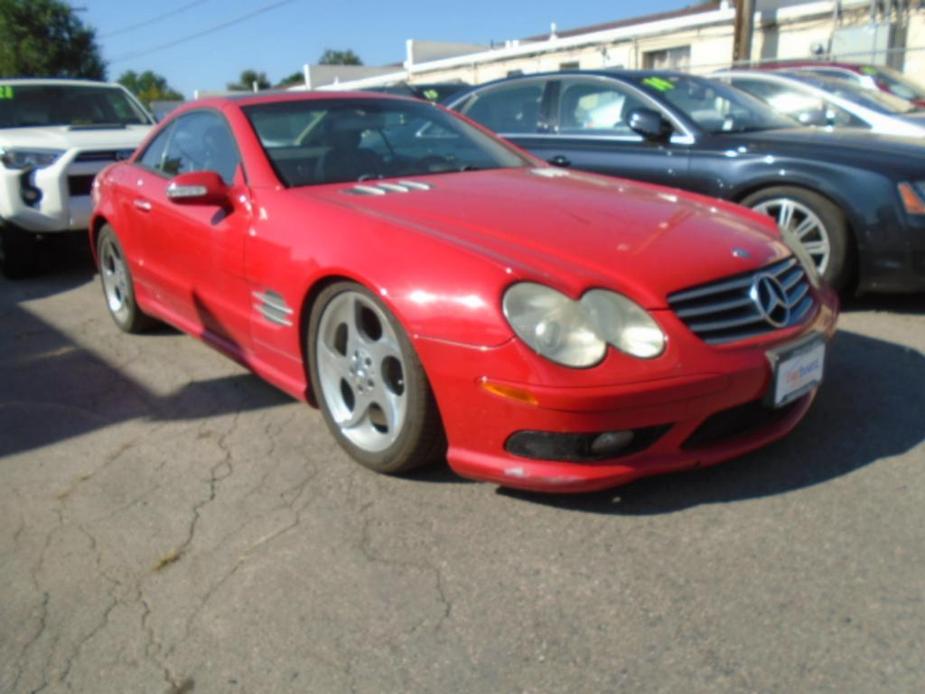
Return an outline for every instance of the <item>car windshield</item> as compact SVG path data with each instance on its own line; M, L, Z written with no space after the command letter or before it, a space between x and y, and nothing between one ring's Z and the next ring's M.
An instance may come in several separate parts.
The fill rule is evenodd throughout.
M893 69L881 66L862 66L859 71L875 80L879 86L884 87L891 93L901 98L909 100L925 100L925 88L917 83L912 81Z
M844 99L882 114L893 115L900 115L910 113L917 110L915 105L909 101L889 93L865 88L860 85L842 79L811 76L796 72L781 72L785 76L790 77Z
M120 88L103 86L63 85L44 85L7 83L0 85L0 128L12 128L54 126L88 127L122 126L151 123L148 117Z
M525 167L532 163L498 140L485 134L435 106L419 101L368 98L364 99L319 99L286 101L242 107L283 184L291 187L395 177L402 177L486 169Z
M701 78L682 75L666 75L662 76L644 75L633 79L637 85L650 94L660 99L684 115L708 133L737 133L796 127L800 125L795 120L777 113L758 99L726 85Z

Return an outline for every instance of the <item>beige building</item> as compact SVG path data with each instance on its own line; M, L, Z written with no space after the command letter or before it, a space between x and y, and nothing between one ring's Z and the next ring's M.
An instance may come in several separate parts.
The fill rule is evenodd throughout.
M718 0L675 11L562 31L551 25L549 34L511 41L493 47L408 40L404 62L391 68L371 68L369 75L332 76L323 82L314 79L307 88L336 89L358 89L404 82L419 83L458 81L477 84L514 74L550 71L566 68L673 68L705 73L731 65L736 7L730 0ZM851 61L893 65L912 77L925 77L925 0L756 0L751 60L809 59L815 56Z

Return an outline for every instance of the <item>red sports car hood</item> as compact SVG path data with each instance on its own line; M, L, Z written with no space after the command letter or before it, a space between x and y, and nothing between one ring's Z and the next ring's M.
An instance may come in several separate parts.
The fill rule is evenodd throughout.
M576 296L590 286L604 286L625 292L651 309L664 306L667 293L757 268L787 255L789 251L775 236L773 225L749 211L719 201L663 187L551 168L480 171L331 185L299 189L299 194L319 197L413 231L435 235L493 259L523 278L546 282ZM402 179L425 185L402 192L393 186ZM369 192L365 187L379 187L384 193Z

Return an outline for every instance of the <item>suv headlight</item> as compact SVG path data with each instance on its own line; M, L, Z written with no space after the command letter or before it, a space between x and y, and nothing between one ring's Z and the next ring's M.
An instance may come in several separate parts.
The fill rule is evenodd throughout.
M780 229L781 238L785 244L791 251L800 263L812 286L819 289L821 282L821 276L812 258L806 249L794 233L789 229Z
M0 161L8 169L22 170L27 169L41 169L52 165L64 154L64 150L42 149L0 149Z
M511 286L505 293L503 299L504 314L515 333L530 347L542 356L562 365L578 368L590 367L600 362L605 356L608 344L629 355L643 359L656 357L663 352L666 340L664 333L644 309L626 297L611 291L596 289L589 291L576 301L551 288L533 282L523 282Z

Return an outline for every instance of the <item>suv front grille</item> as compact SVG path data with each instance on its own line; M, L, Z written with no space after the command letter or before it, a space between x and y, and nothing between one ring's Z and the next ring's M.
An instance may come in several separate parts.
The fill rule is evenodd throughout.
M127 159L133 154L134 150L129 148L128 149L108 150L93 150L80 152L75 158L75 162L99 162L122 161Z
M70 175L68 178L68 192L71 197L87 196L90 195L95 174L87 175Z
M798 324L805 319L814 303L808 280L802 267L793 256L760 269L668 295L669 306L691 331L710 345L740 340Z

